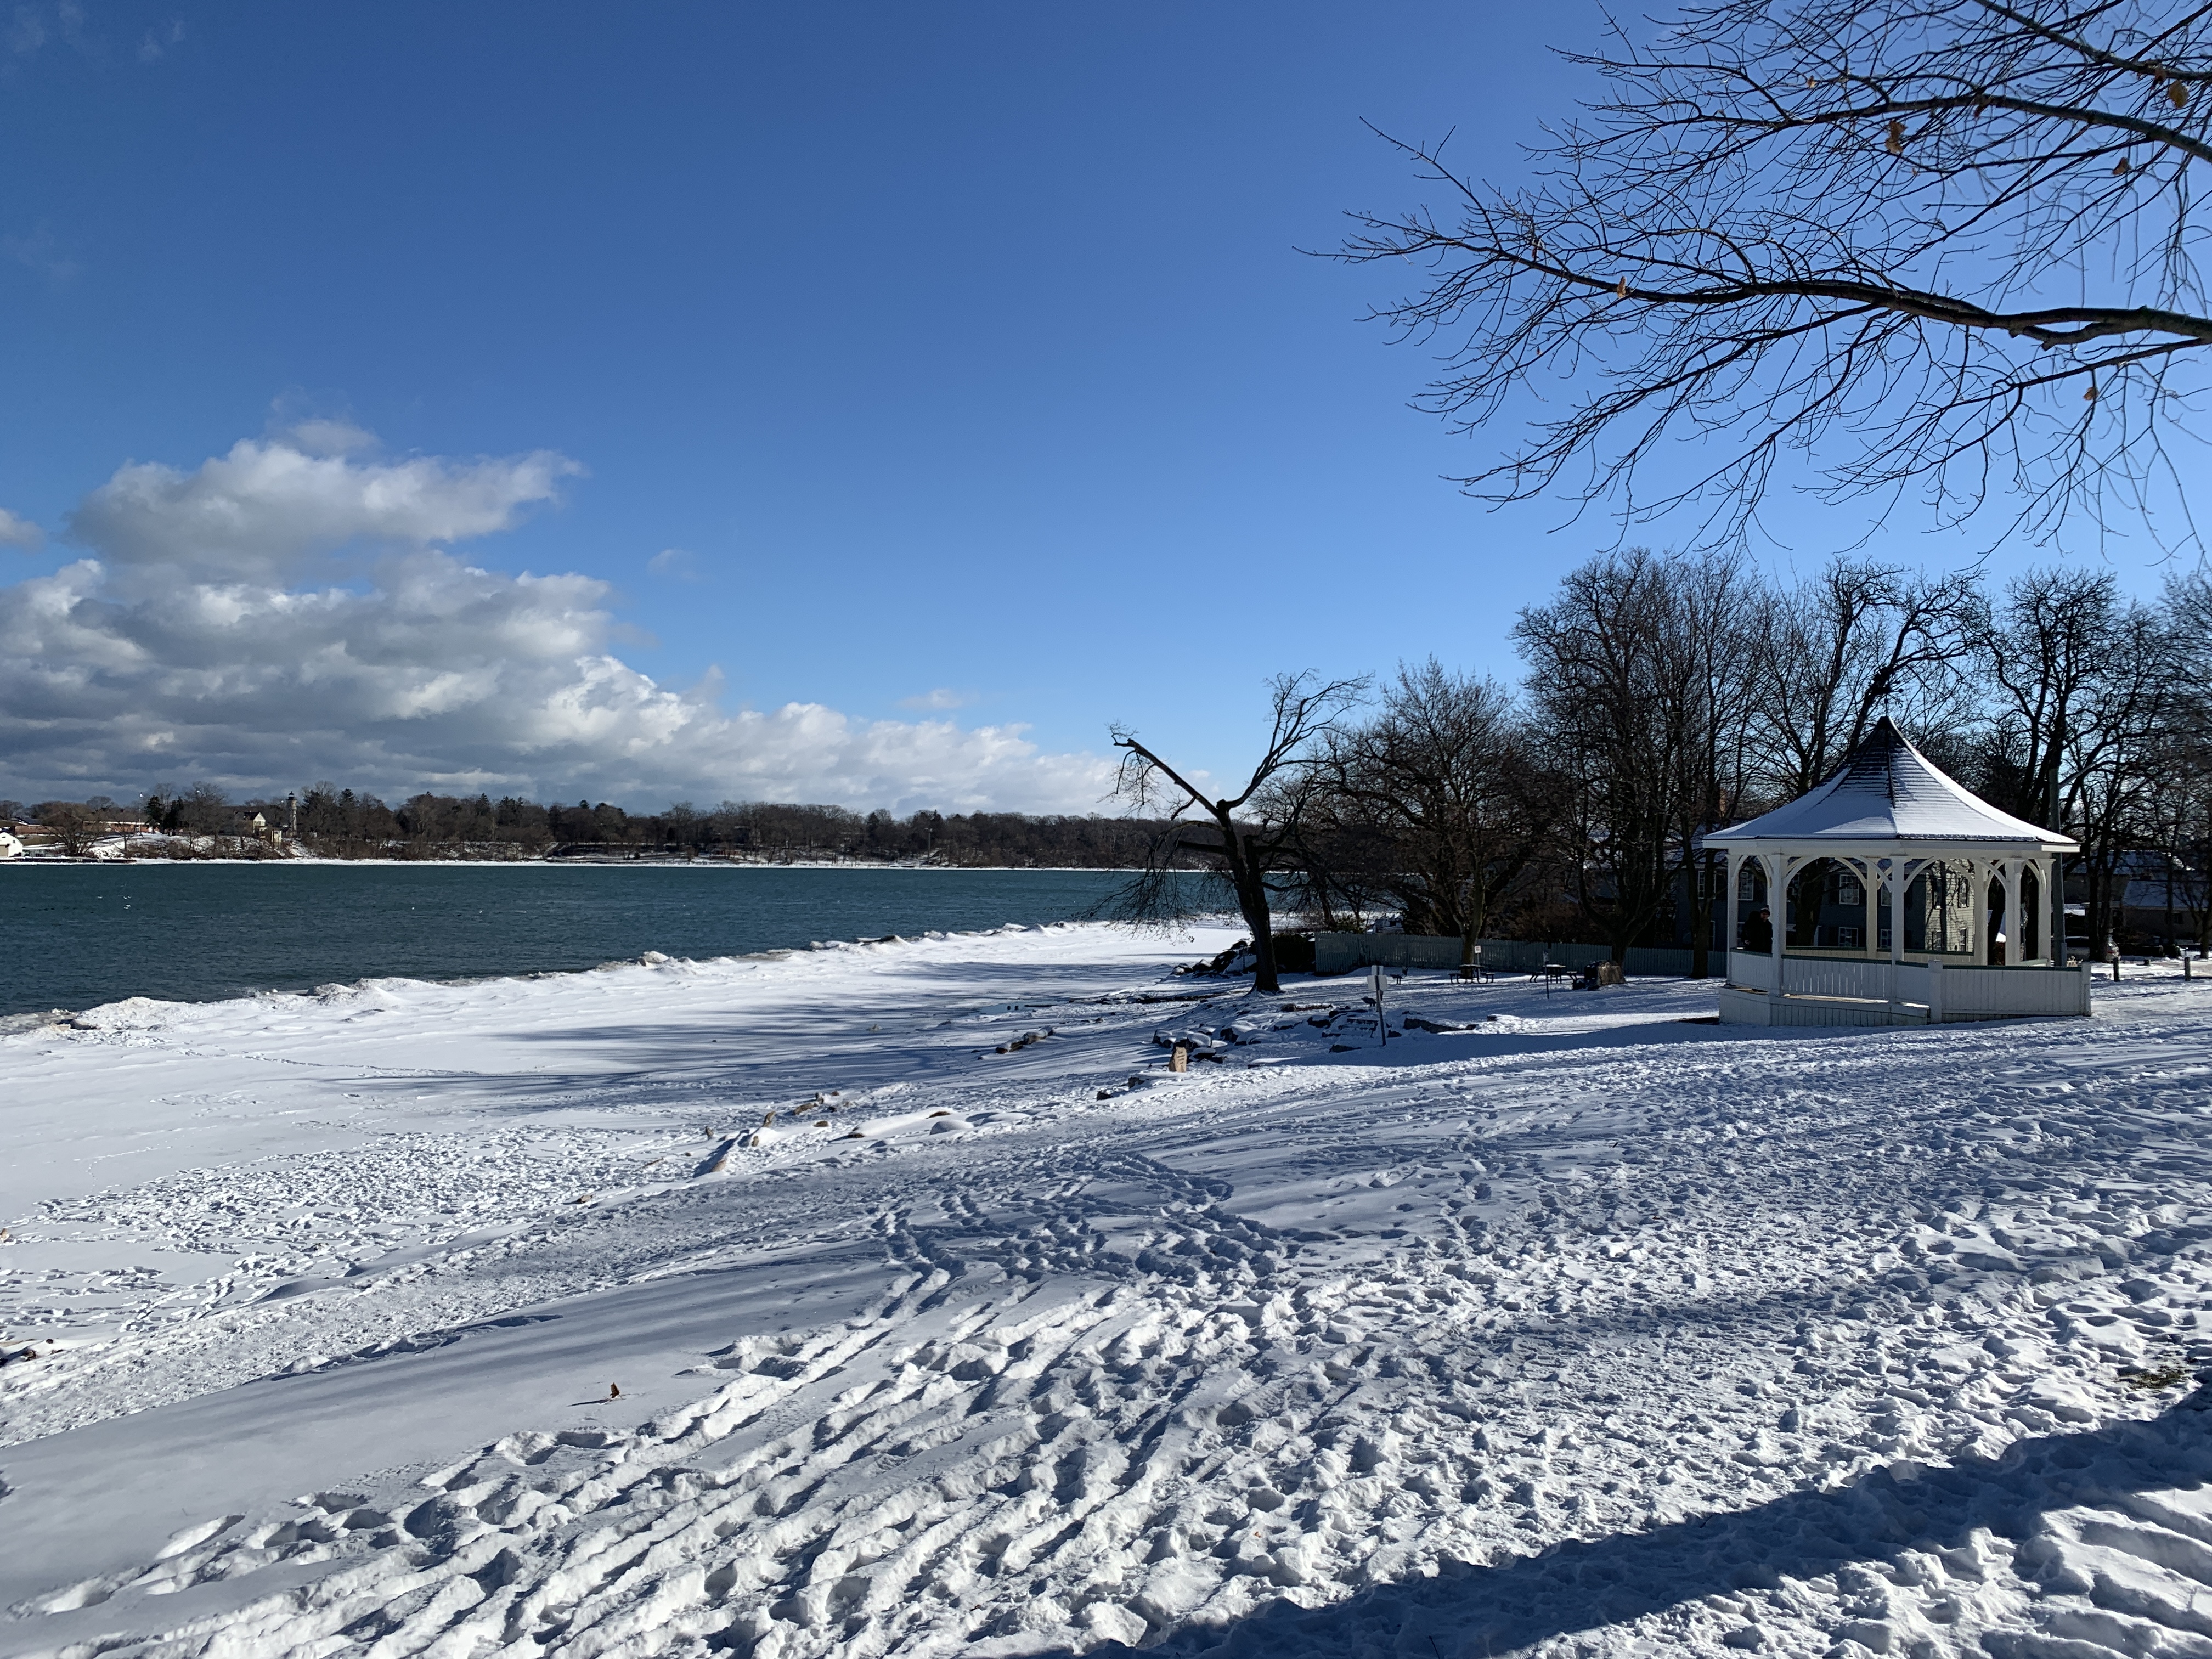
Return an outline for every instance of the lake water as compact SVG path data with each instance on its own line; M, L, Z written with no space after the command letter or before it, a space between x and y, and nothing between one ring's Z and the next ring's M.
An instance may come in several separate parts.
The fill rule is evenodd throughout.
M0 1016L86 1007L135 995L196 1001L380 976L450 979L587 969L653 950L681 957L714 957L829 941L1078 920L1128 879L1117 872L654 866L225 864L151 862L124 865L0 863Z

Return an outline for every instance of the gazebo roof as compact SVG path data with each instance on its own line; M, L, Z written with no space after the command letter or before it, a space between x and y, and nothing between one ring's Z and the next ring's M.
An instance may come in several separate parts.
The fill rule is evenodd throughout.
M1881 841L2020 844L2023 849L2072 850L2078 844L2067 836L2005 814L1978 798L1927 761L1885 716L1828 779L1804 796L1746 823L1705 835L1705 844L1726 846L1781 841L1844 843Z

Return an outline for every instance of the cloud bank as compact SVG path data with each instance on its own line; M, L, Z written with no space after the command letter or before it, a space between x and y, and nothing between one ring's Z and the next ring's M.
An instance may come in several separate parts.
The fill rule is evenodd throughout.
M720 675L683 690L659 684L616 656L609 584L583 574L507 574L458 558L447 545L509 530L581 469L550 452L490 459L374 459L364 434L326 422L237 446L193 471L130 463L81 502L67 531L91 556L0 588L0 773L18 796L134 795L159 783L207 780L239 790L281 789L324 777L395 794L419 788L657 805L669 799L776 799L911 809L1091 811L1110 782L1110 766L1097 756L1044 754L1014 726L964 728L948 720L860 721L816 703L728 712L719 704Z

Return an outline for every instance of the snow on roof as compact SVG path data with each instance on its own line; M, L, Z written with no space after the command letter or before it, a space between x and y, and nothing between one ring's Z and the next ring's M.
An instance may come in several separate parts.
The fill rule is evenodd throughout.
M1705 836L1706 845L1781 840L1854 842L1885 840L2026 843L2039 848L2071 850L2077 844L2064 836L2005 814L1978 798L1926 760L1885 716L1828 779L1802 797L1750 821Z

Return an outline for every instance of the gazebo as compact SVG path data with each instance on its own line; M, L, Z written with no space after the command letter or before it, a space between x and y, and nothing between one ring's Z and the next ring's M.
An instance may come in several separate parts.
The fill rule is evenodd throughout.
M1887 1025L2089 1013L2089 963L2065 966L2063 894L2057 862L2076 842L1992 808L1929 763L1885 717L1826 781L1802 797L1746 823L1706 834L1703 845L1727 852L1729 953L1718 1016L1723 1022L1771 1025ZM1771 945L1753 951L1736 943L1763 908L1771 920Z

